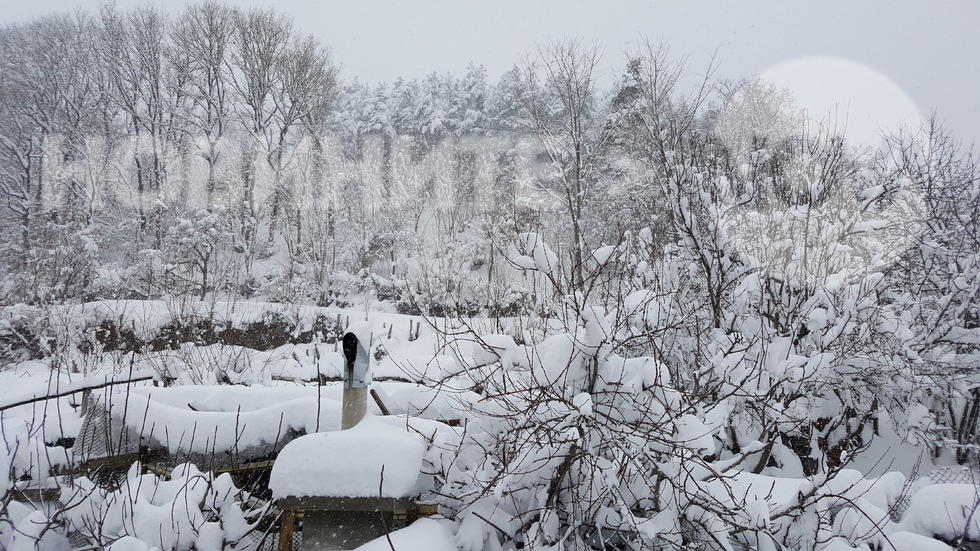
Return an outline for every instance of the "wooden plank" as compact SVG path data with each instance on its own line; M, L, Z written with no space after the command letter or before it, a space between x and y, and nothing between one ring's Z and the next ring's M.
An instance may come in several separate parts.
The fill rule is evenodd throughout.
M387 416L391 414L388 409L375 389L371 389L370 394L375 401L383 415Z
M290 510L282 511L281 521L281 525L279 537L278 551L292 551L293 538L293 534L295 526L295 516L294 511Z
M59 475L67 475L86 474L98 471L108 471L128 469L133 463L146 459L146 456L140 453L132 453L128 454L118 455L113 456L94 458L84 461L72 468L68 469L62 468L52 469L52 474Z
M314 511L389 511L414 509L416 505L415 499L410 497L402 498L374 497L285 497L277 500L276 505L283 510Z
M172 468L168 466L155 463L152 462L143 464L143 467L146 472L152 473L158 476L166 479L170 479L172 472Z
M169 476L169 471L163 472L170 467L162 467L154 464L158 462L164 462L168 457L167 452L160 450L149 450L143 447L139 452L101 457L92 458L82 461L72 468L66 468L59 466L52 468L52 475L76 475L81 474L85 475L95 472L101 472L123 470L128 470L133 464L138 462L142 464L146 470L162 476Z
M20 490L11 490L11 500L26 503L49 502L54 502L60 500L61 492L61 488L29 488Z
M221 468L214 471L215 474L230 473L236 474L241 473L270 470L274 467L275 460L267 460L263 461L249 463L233 466Z
M58 391L54 393L46 393L43 395L36 395L29 398L6 404L0 406L1 411L37 402L69 396L77 393L99 389L121 384L128 384L138 382L153 380L155 375L143 375L130 378L117 380L108 380L94 384L80 385L76 387L66 384L69 388L63 391Z

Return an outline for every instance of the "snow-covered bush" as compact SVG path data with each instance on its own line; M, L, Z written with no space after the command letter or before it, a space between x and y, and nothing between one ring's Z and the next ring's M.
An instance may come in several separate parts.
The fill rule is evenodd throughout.
M84 538L90 545L102 548L133 538L142 542L148 547L174 551L240 549L239 545L254 526L243 510L243 502L248 497L236 488L229 474L215 475L198 471L192 464L178 465L166 479L152 473L142 474L142 465L134 464L118 488L110 489L99 486L87 478L76 479L71 490L66 490L62 499L67 532Z
M460 522L459 541L464 549L531 547L681 548L698 541L719 548L799 549L842 538L857 544L848 515L869 516L894 508L903 491L904 477L865 481L847 467L878 434L882 410L892 412L895 421L886 426L902 428L926 379L910 370L903 344L907 334L895 312L879 299L886 287L883 275L838 269L807 285L779 280L773 274L737 267L735 252L691 251L689 241L674 255L631 261L637 278L605 280L629 292L613 310L590 305L590 295L582 291L564 297L565 326L531 346L518 346L509 337L469 335L473 353L461 353L483 398L476 403L456 461L444 474L449 491L445 504ZM538 235L526 234L519 243L515 265L541 274L559 290L574 287L559 267L557 257ZM703 300L706 290L686 266L697 254L731 282L719 289L716 302ZM886 538L881 522L871 521L875 537ZM821 537L824 525L835 527ZM714 247L729 246L716 238Z

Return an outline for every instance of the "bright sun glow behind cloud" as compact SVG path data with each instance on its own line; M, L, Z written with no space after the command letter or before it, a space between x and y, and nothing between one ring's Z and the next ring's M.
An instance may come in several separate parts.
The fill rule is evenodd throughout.
M828 120L839 127L846 126L846 134L849 144L879 145L881 133L897 129L904 125L917 129L922 116L915 103L905 91L887 76L865 65L845 59L830 57L806 57L788 61L772 67L762 72L761 76L781 87L787 88L793 93L797 106L805 110L811 119Z

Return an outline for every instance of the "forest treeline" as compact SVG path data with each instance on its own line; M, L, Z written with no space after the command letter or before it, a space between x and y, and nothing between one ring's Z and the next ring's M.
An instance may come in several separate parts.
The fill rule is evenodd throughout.
M600 48L569 40L541 48L492 85L482 67L472 65L465 76L439 75L371 87L338 79L338 66L328 47L300 34L290 19L269 9L242 10L210 1L169 16L149 6L123 12L113 8L44 17L2 29L3 104L0 116L0 191L3 195L4 246L10 260L5 278L6 299L33 302L103 296L152 297L171 293L258 292L279 299L311 299L324 304L352 282L332 282L329 274L371 271L405 276L394 264L395 252L427 244L416 234L433 228L444 246L466 226L486 236L472 262L486 262L506 232L549 231L567 224L569 263L581 286L586 250L647 226L664 211L662 196L646 172L667 158L640 135L651 133L642 111L653 108L668 126L655 139L683 140L730 182L744 181L746 160L752 165L750 180L777 175L763 195L793 201L786 181L787 159L813 153L837 179L864 164L886 170L879 161L844 149L840 129L807 128L787 93L759 80L717 83L706 78L681 91L678 83L688 72L662 45L631 53L611 90L600 89L593 74L601 58ZM255 266L284 247L288 252L282 266ZM935 127L944 143L953 139Z
M311 37L301 36L291 20L268 9L242 10L218 3L203 3L170 17L148 6L122 12L108 5L95 14L78 11L4 27L0 36L3 75L0 120L0 191L3 195L4 248L10 261L4 274L5 301L43 302L111 297L140 298L189 293L263 294L278 300L310 299L325 305L363 284L366 274L410 244L434 212L440 217L439 230L452 234L462 229L462 220L514 204L515 150L526 134L516 106L522 77L516 69L492 86L483 68L473 66L462 79L434 74L420 82L403 80L374 87L340 80L329 49ZM466 143L466 138L493 136L501 140ZM355 275L335 282L339 273Z

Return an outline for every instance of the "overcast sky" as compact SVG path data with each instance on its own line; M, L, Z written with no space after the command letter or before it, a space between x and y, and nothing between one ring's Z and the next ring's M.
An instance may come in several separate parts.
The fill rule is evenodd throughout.
M802 98L819 86L838 90L836 103L845 103L852 121L861 118L861 104L873 104L867 117L888 118L878 113L890 106L901 115L908 114L910 102L926 115L935 109L957 135L969 142L980 136L980 36L980 2L969 0L934 2L903 0L879 1L743 2L687 2L547 0L411 0L363 0L344 2L302 0L241 0L230 4L271 6L293 17L302 33L315 35L332 48L345 78L370 83L422 77L431 72L464 74L469 63L485 65L492 82L538 44L568 35L603 44L606 52L605 74L612 75L622 67L622 52L643 39L668 41L674 54L689 56L692 69L702 68L713 51L718 50L721 76L737 77L763 73L781 78ZM0 20L6 23L25 21L32 17L79 6L96 11L99 0L0 0ZM186 2L155 2L175 14ZM121 9L144 2L116 0ZM817 56L824 58L815 63L800 60ZM804 108L822 109L804 101Z

